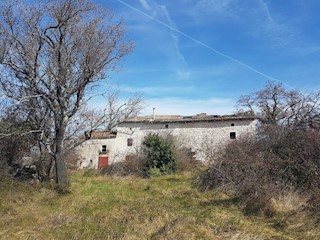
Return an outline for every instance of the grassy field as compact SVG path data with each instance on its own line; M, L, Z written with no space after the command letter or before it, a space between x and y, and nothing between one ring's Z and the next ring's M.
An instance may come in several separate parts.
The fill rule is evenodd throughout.
M303 213L287 215L279 215L268 218L242 215L240 204L225 195L215 192L200 192L193 186L191 174L173 175L149 179L123 178L112 178L79 172L71 175L71 194L59 195L47 185L40 184L28 185L9 180L0 181L0 239L243 239L320 239L320 228L315 218Z

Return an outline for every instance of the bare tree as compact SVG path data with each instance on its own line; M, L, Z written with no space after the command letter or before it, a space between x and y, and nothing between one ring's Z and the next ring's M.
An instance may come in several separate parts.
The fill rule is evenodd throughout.
M137 116L145 106L143 100L141 96L137 94L135 94L128 99L129 100L121 101L119 98L119 93L120 93L118 88L112 88L114 89L110 89L110 91L105 94L106 102L107 100L107 105L105 110L106 116L105 120L106 122L106 129L110 130L115 127L118 123L127 119L130 118Z
M40 130L39 139L47 148L49 152L54 158L56 169L56 183L68 184L66 164L64 160L64 146L68 124L72 118L86 100L86 96L98 81L105 79L107 72L115 70L120 60L132 50L132 44L126 41L122 21L115 21L111 12L92 3L84 0L62 0L52 1L40 1L36 4L30 5L22 3L8 3L0 9L0 59L1 69L0 82L2 90L8 98L13 99L29 117L34 130Z
M286 90L282 84L269 81L264 89L248 95L241 96L238 102L238 106L242 108L240 111L244 111L248 110L254 112L257 118L262 124L272 126L283 126L297 128L306 127L312 125L319 116L320 108L320 92L312 92L306 93L296 90Z
M91 137L91 132L98 130L109 130L117 131L114 128L118 123L127 119L137 116L145 106L143 98L137 94L132 95L128 99L124 100L120 100L120 90L117 88L109 87L108 92L103 94L102 95L105 102L104 108L94 108L91 106L84 104L79 110L72 118L66 132L65 142L67 142L69 151L73 150L77 146L83 143L83 141ZM81 140L80 136L84 136L86 138Z

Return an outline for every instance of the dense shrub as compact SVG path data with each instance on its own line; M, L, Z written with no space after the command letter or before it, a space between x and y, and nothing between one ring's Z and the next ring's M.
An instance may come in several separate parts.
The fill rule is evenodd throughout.
M144 139L142 143L142 147L141 152L143 154L145 171L148 175L152 175L152 173L156 175L163 175L172 173L176 171L177 165L174 142L172 138L168 137L163 137L158 134L148 134Z
M152 168L150 169L146 168L146 158L140 152L135 154L127 155L125 160L119 162L115 162L109 165L108 168L104 169L103 173L112 176L129 176L140 177L159 176L164 174L157 168ZM176 172L188 172L196 170L194 169L199 169L202 165L200 161L195 160L194 154L190 149L184 148L175 149L176 162Z
M293 189L297 191L309 194L316 192L320 189L320 133L312 130L303 131L285 130L279 128L277 129L268 129L267 135L265 131L255 139L249 138L234 141L227 145L223 153L220 158L209 166L207 170L198 177L197 181L201 189L221 188L225 190L231 190L241 199L246 202L244 210L246 213L259 212L270 213L270 204L273 197L288 189Z
M18 109L14 106L10 106L2 107L0 113L0 131L1 135L0 142L0 152L1 156L0 161L0 170L1 166L5 166L5 170L1 171L7 171L14 176L18 176L20 174L16 174L22 169L24 173L27 168L24 168L23 157L29 156L28 154L31 148L35 143L33 135L36 133L30 133L32 132L28 121L25 120L25 116L17 114Z

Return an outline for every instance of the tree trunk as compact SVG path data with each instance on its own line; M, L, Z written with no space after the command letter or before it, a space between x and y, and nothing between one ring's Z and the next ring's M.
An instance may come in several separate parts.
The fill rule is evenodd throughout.
M56 130L56 134L55 145L56 145L55 152L56 174L56 183L60 184L69 185L67 173L67 169L64 157L63 145L64 129L62 128Z
M53 157L48 154L44 155L43 152L40 157L40 159L37 164L37 166L39 178L40 179L43 181L50 181L52 178L53 165L54 161Z

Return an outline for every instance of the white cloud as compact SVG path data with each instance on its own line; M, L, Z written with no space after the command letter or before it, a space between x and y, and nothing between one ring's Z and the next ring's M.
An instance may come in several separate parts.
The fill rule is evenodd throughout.
M234 106L235 104L234 100L227 98L213 98L200 100L196 99L168 98L157 98L153 99L146 99L146 104L149 106L141 114L148 115L152 113L152 108L156 108L156 114L167 115L194 115L200 113L215 114L219 115L228 114L232 114L235 110Z
M176 74L179 80L180 79L189 79L191 75L191 71L186 69L187 70L178 69L176 70Z
M278 48L288 46L292 47L297 41L297 30L295 26L291 26L285 22L280 22L277 18L272 16L272 13L266 1L262 0L255 1L247 0L237 1L239 0L227 0L223 1L217 0L201 0L196 3L194 10L190 9L188 12L195 20L200 25L208 22L215 23L224 23L229 24L233 22L245 27L247 34L254 36L256 38L262 38L268 46L274 48L274 47Z
M201 113L206 113L209 115L216 115L233 114L236 110L235 106L236 102L234 99L228 98L211 98L203 99L181 98L176 97L172 98L166 97L164 98L153 98L145 99L146 109L142 110L141 115L151 115L154 107L156 109L155 112L159 115L185 115L183 116L195 115ZM106 100L101 97L97 97L89 101L89 106L96 109L104 109L106 105ZM128 99L124 97L120 97L119 101L123 102Z
M147 0L139 0L141 5L147 10L151 10L151 8L148 3Z
M270 22L273 22L273 19L270 13L268 5L262 0L260 0L261 5L262 5L265 10L267 17Z
M176 86L172 87L172 86L167 87L159 86L149 86L141 87L123 86L118 87L120 88L122 92L133 93L138 93L152 95L160 95L174 93L181 93L181 92L185 93L189 93L193 91L195 87L191 86Z
M132 19L132 22L129 29L134 29L138 31L148 32L149 39L157 35L157 42L162 44L166 50L162 54L169 58L169 64L170 62L172 72L176 75L176 79L188 79L190 76L190 72L188 68L188 65L184 56L180 49L180 43L179 36L173 29L178 29L177 25L171 17L170 13L168 9L165 5L162 5L155 1L151 0L139 0L140 3L145 10L147 10L146 12L149 16L149 18L144 17L145 20L143 20L137 24L136 19ZM150 21L151 19L162 22L167 25L169 29L155 27L156 22ZM157 49L161 49L161 46L157 45ZM169 31L170 37L167 36ZM160 40L160 38L164 40Z
M180 50L179 43L179 38L175 32L171 29L170 32L170 34L174 44L174 46L176 57L176 63L175 70L179 79L188 79L190 76L190 72L188 69L188 65L183 55ZM174 29L178 29L176 24L172 19L166 6L162 5L161 8L163 12L170 27L171 27Z
M226 0L220 1L222 0L200 0L199 2L198 0L196 7L202 9L203 11L220 12L224 12L229 11L230 8L232 3L232 0Z

